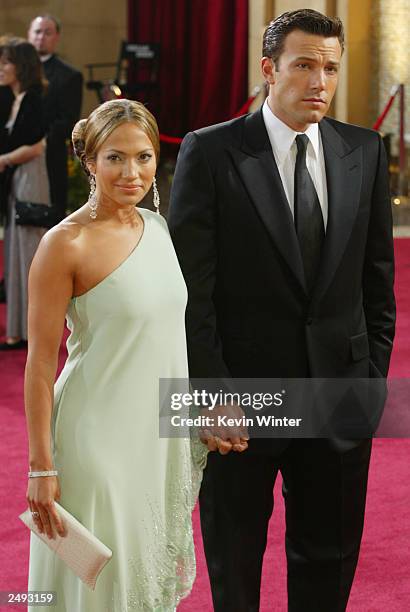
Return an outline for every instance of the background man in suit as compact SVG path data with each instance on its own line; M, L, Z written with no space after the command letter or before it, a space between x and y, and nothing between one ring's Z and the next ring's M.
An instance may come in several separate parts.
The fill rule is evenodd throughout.
M387 376L395 326L394 271L391 212L385 152L380 136L372 131L324 117L335 93L344 41L341 21L307 9L283 14L269 25L264 34L262 70L270 91L262 108L250 115L188 134L181 145L171 196L169 225L188 288L187 335L191 377L371 378ZM279 469L282 473L286 515L286 541L289 611L294 612L338 612L345 611L358 558L363 525L371 440L251 439L245 452L209 453L200 496L202 531L216 612L256 612L259 608L260 579L268 525L273 508L272 490ZM221 451L244 449L246 442L231 438L217 445Z
M67 204L68 179L67 174L67 152L66 139L70 138L73 126L79 118L81 110L83 78L81 72L64 62L54 53L60 38L61 26L59 20L51 15L39 15L31 22L28 33L28 39L36 48L42 61L46 78L49 82L49 86L45 101L45 119L47 127L47 164L50 183L51 201L58 209L59 217L64 218Z

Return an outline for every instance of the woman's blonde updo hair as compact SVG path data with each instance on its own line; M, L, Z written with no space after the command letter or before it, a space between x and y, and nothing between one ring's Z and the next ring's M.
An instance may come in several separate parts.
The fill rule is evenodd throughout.
M109 135L120 125L127 122L133 122L147 135L153 146L157 162L158 163L160 147L158 126L154 117L142 103L125 99L106 101L96 108L88 117L77 122L72 132L72 141L75 153L80 160L83 168L87 175L91 175L87 167L87 162L95 160L98 150Z

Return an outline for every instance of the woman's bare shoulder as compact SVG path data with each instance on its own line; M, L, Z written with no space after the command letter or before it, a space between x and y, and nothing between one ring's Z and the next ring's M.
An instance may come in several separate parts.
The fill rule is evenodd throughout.
M41 240L36 254L36 258L47 258L51 265L54 261L57 265L63 263L70 265L74 264L76 260L81 254L81 248L83 243L82 236L88 224L86 215L84 215L81 209L74 212L48 231Z

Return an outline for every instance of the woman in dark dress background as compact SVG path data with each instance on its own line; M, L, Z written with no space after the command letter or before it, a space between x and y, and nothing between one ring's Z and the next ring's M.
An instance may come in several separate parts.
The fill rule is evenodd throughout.
M13 95L9 97L9 109L2 109L0 129L0 198L2 218L5 222L4 249L5 263L5 284L7 299L6 341L0 344L0 350L7 350L23 348L27 345L27 284L29 267L39 243L46 229L27 225L15 225L15 205L16 199L50 206L49 186L45 156L45 134L42 99L46 84L40 59L34 47L23 39L15 37L2 37L0 41L0 86L8 87Z

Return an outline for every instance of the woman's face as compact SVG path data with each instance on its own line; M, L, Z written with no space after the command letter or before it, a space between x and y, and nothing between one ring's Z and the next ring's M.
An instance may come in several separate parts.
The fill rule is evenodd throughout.
M12 88L16 87L18 84L16 73L16 66L8 60L7 56L3 53L0 58L0 86L8 86Z
M104 142L98 151L96 161L88 164L90 170L96 177L96 191L97 201L103 205L113 203L122 207L134 206L141 201L151 187L156 170L156 159L153 145L146 133L134 123L128 121L116 128Z

